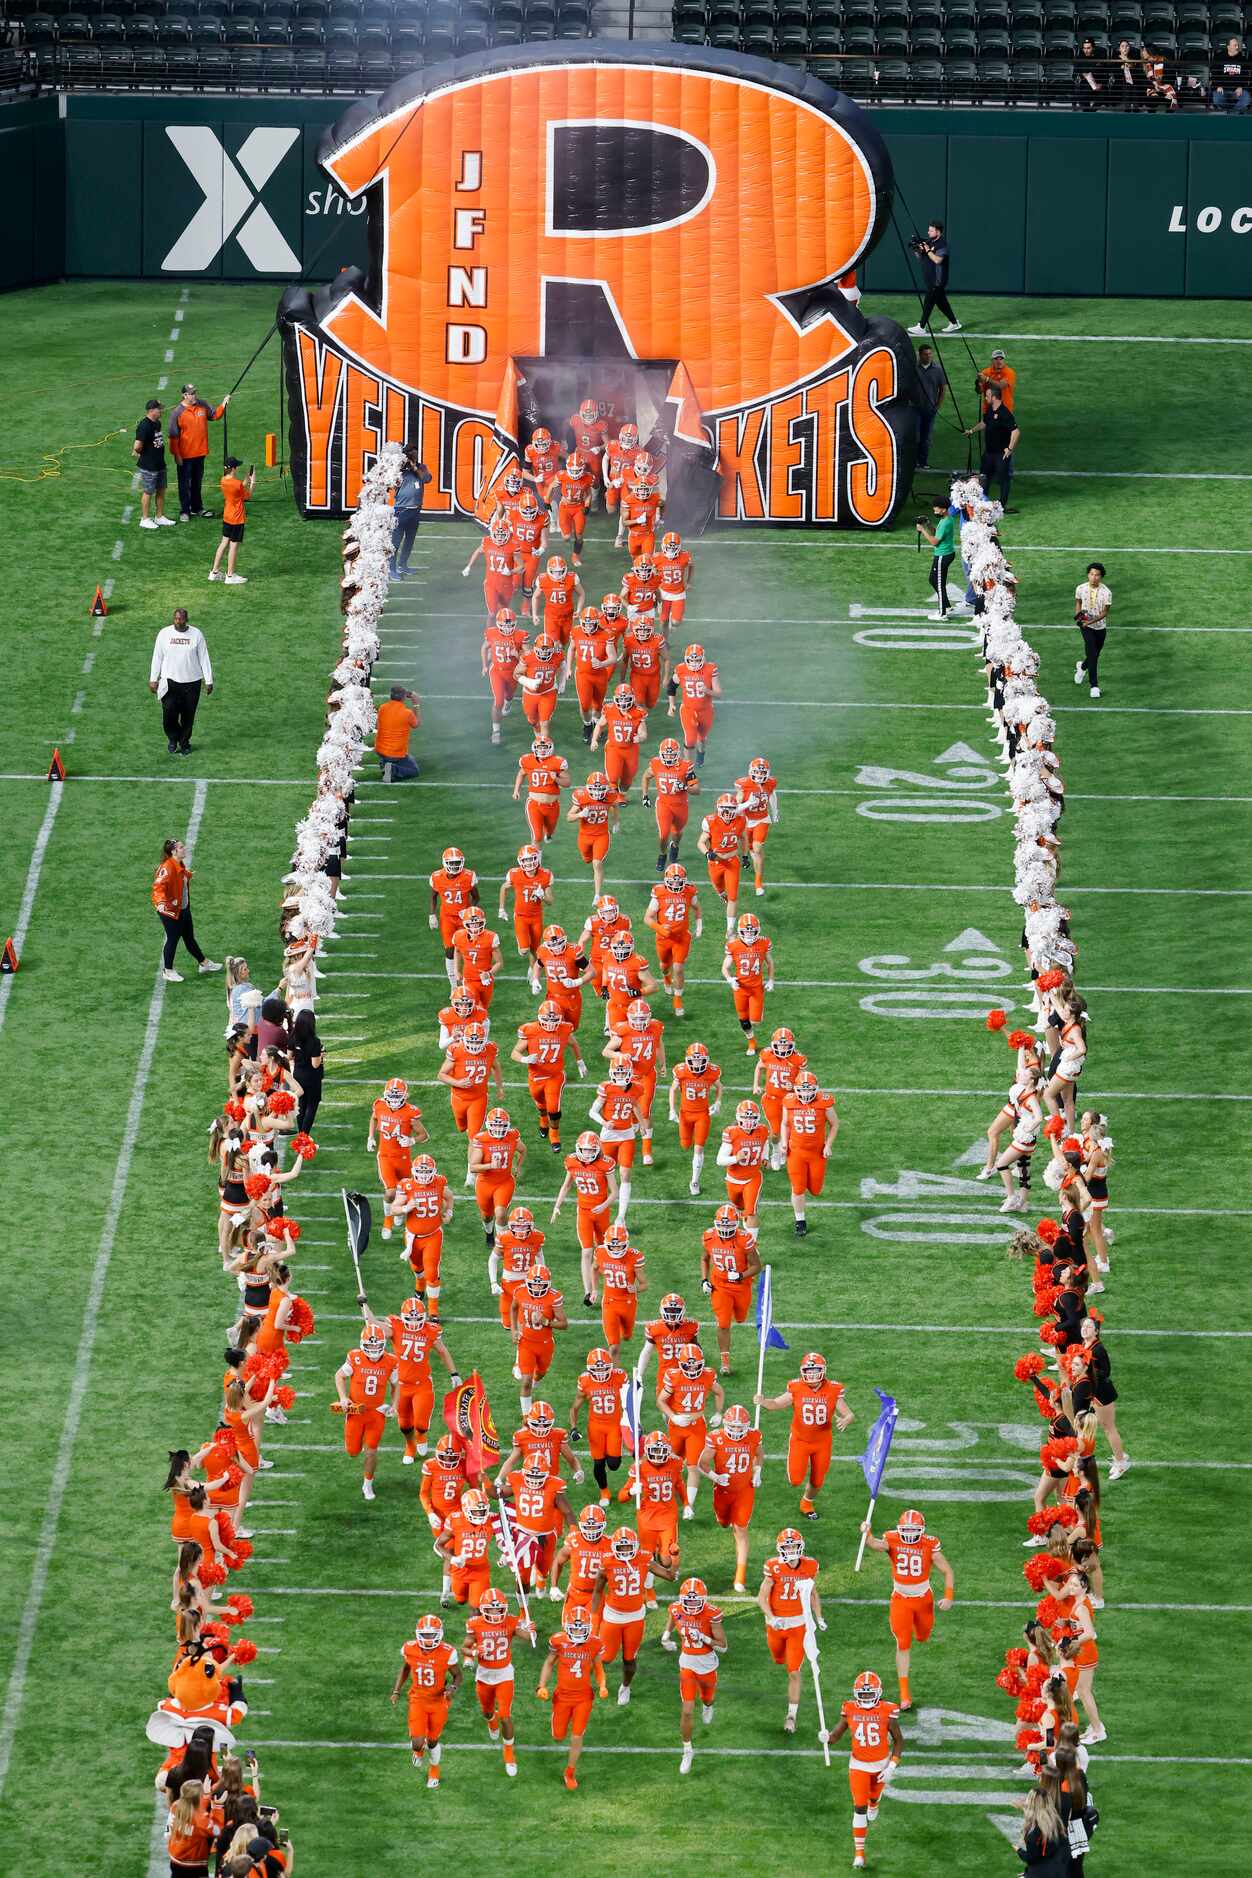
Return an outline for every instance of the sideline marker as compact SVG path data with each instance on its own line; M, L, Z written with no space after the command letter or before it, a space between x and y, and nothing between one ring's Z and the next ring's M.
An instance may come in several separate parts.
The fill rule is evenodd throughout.
M107 617L107 606L101 585L97 584L92 602L89 609L89 617Z
M13 975L19 970L19 961L12 936L5 939L3 951L0 955L0 975Z
M51 782L55 781L63 783L66 779L66 771L58 748L54 748L53 754L47 775L47 780Z

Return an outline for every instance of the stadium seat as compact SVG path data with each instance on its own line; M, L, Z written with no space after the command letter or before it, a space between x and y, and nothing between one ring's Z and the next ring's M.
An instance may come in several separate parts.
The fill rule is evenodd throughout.
M1182 59L1193 62L1197 59L1207 59L1211 47L1207 31L1185 30L1178 33L1178 51Z
M866 25L848 25L844 31L844 47L846 52L855 56L872 54L875 49L875 27Z
M803 61L810 49L808 29L802 25L789 24L776 28L776 47L777 55L790 61L798 60Z
M944 18L945 38L950 36L952 30L976 32L977 24L977 15L972 5L961 4L961 0L953 0L953 4L947 7Z
M1076 8L1071 0L1045 0L1045 28L1048 32L1067 30L1072 34L1076 31Z
M978 43L980 60L1007 60L1011 50L1010 32L1006 29L998 29L984 30L980 29Z
M351 23L355 27L362 17L363 9L362 0L330 0L329 21Z
M583 38L591 36L593 31L590 5L576 4L560 4L557 15L557 28L558 36L564 38Z
M111 45L117 46L125 43L127 38L126 23L120 14L113 12L97 14L93 22L93 37L102 49Z
M161 85L165 83L167 68L165 53L152 45L142 45L133 49L132 56L133 82L142 85Z
M197 52L199 75L202 84L223 88L229 85L233 75L233 62L231 52L220 43L212 46L201 46Z
M100 49L100 74L102 82L107 85L129 84L133 78L134 53L130 47L111 45Z
M358 47L361 52L378 53L388 52L390 48L392 28L389 23L378 19L364 18L358 27L357 36Z
M978 48L977 34L969 27L945 30L943 48L945 59L973 58Z
M938 0L919 0L911 10L911 20L914 28L940 29L943 25L944 11Z
M1068 97L1072 95L1074 80L1074 68L1072 62L1058 60L1045 65L1044 80L1045 95L1057 97Z
M223 24L223 34L225 42L228 46L240 46L256 43L259 35L259 26L256 20L241 16L232 15Z
M186 18L179 16L161 18L158 22L156 33L157 41L168 50L179 47L188 47L190 43L190 23Z
M1044 51L1045 59L1059 58L1072 60L1076 49L1074 32L1066 30L1057 31L1049 29L1044 36Z
M801 26L808 29L812 16L812 12L809 6L805 4L805 0L779 0L776 10L776 16L779 26Z
M740 37L740 45L743 50L756 56L766 58L772 57L775 49L775 34L772 19L768 25L760 24L742 27Z
M223 33L223 21L214 15L201 15L191 20L190 24L192 44L198 47L221 45Z
M1110 7L1105 4L1084 3L1080 0L1077 17L1077 23L1080 33L1092 36L1101 35L1107 37L1110 23Z
M62 50L63 65L69 82L81 84L98 82L101 70L101 51L93 44L67 44Z
M944 62L944 80L947 97L974 97L978 90L978 67L972 58L947 58Z
M333 50L349 50L355 52L357 40L357 28L354 20L340 17L332 17L326 25L324 37L328 53Z
M1041 61L1031 59L1015 60L1012 67L1013 75L1013 89L1015 96L1026 99L1035 99L1043 96L1045 82L1045 67Z
M898 58L907 56L910 48L910 36L907 28L897 24L884 25L880 24L876 36L876 50L880 56Z
M936 100L943 94L944 66L938 58L931 57L915 58L911 60L911 82L913 95L923 100Z
M909 95L911 72L908 61L903 59L885 59L878 62L875 85L876 96L903 99Z
M1231 36L1244 37L1244 28L1239 8L1220 5L1211 9L1210 26L1214 36L1224 50L1224 42ZM1252 31L1252 12L1249 14L1249 31Z
M321 89L325 81L327 67L325 51L319 46L299 45L295 48L296 84L301 89Z
M823 24L813 26L808 33L809 50L816 54L836 55L844 51L844 36L841 28L836 25Z
M324 45L324 26L320 20L296 18L292 23L290 34L291 42L294 48L305 48L314 47L321 51Z
M984 98L994 101L1007 99L1011 91L1012 67L1007 60L994 59L990 60L983 59L979 61L978 71L979 91Z
M333 86L355 86L361 77L359 59L354 45L351 49L345 45L333 45L327 51L327 82Z
M86 14L78 10L62 14L58 22L58 38L62 41L90 41L92 37L92 22Z
M673 37L677 43L696 46L705 44L707 39L707 30L704 20L689 20L682 25L673 28Z
M908 0L879 0L877 11L877 24L880 30L884 27L891 26L909 27L912 15Z
M836 83L839 89L858 99L867 99L872 95L874 84L874 67L872 61L867 59L854 58L844 60L840 67Z
M911 51L915 62L919 59L938 59L943 53L943 35L941 26L915 26L911 34Z
M1022 58L1037 59L1042 58L1044 47L1043 34L1034 28L1026 29L1020 28L1015 21L1011 36L1011 54L1015 64Z
M1044 22L1044 11L1040 0L1018 0L1011 8L1010 22L1012 30L1023 29L1042 31Z
M492 32L493 44L497 46L508 45L516 45L521 43L523 34L521 23L516 21L501 21L495 25Z

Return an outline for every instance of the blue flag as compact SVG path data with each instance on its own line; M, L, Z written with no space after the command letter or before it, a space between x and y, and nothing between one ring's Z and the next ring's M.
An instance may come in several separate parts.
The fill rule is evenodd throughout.
M861 1458L861 1464L871 1498L877 1498L890 1449L898 1413L895 1399L875 1389L882 1406L879 1414L869 1432L865 1451Z
M758 1337L758 1344L767 1349L785 1350L790 1347L775 1326L773 1316L772 1271L767 1265L762 1270L758 1278L755 1305L755 1321Z

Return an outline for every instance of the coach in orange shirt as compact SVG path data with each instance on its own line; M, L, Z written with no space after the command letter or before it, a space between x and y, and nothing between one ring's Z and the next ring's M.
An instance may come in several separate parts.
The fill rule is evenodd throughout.
M1004 405L1009 412L1013 412L1017 372L1008 364L1003 349L996 349L991 352L989 364L977 373L976 387L981 399L983 417L987 412L989 394L992 388L998 388Z
M375 751L382 769L382 780L396 782L415 779L419 773L418 765L409 754L409 743L412 732L420 726L420 700L414 692L398 685L392 685L388 699L378 709L375 736Z
M193 516L209 518L211 513L204 508L202 490L204 470L208 452L208 422L222 419L230 402L229 393L215 409L198 396L195 384L182 385L180 401L169 415L167 428L171 454L176 462L179 493L179 522L186 522Z

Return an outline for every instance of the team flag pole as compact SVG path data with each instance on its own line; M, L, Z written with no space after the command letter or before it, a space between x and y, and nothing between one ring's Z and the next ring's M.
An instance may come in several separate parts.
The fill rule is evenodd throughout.
M826 1766L831 1765L828 1730L826 1724L819 1669L819 1648L817 1643L816 1628L811 1609L811 1585L806 1583L806 1593L804 1601L804 1616L805 1626L804 1647L811 1669L819 1726L819 1737Z
M371 1209L368 1199L362 1194L341 1189L341 1196L344 1207L347 1226L348 1244L356 1278L358 1303L364 1308L368 1305L361 1272L360 1259L368 1243L372 1221Z
M773 1324L772 1266L764 1265L758 1278L755 1305L755 1319L758 1338L758 1365L756 1395L760 1396L763 1391L765 1355L769 1348L786 1350L789 1346ZM761 1408L758 1401L755 1411L754 1426L759 1430L761 1422Z
M514 1542L507 1504L501 1499L499 1505L500 1535L500 1548L516 1582L523 1618L527 1625L531 1623L529 1606ZM536 1648L537 1640L532 1624L530 1639L531 1648Z
M882 1406L875 1422L869 1432L865 1451L861 1458L861 1464L870 1495L869 1507L866 1518L866 1528L871 1523L892 1441L898 1413L896 1399L875 1388ZM862 1530L854 1570L859 1574L867 1541L867 1530Z
M641 1460L641 1407L642 1383L637 1373L631 1372L623 1391L623 1403L621 1420L622 1432L626 1447L633 1457L635 1482L634 1493L637 1518L641 1511L642 1485L640 1466Z

